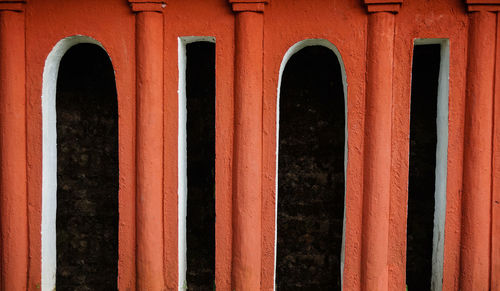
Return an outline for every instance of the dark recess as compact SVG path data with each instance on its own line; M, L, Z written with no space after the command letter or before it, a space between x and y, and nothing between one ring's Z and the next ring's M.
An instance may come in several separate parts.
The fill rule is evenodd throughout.
M102 48L91 44L79 44L68 50L61 60L57 84L56 106L57 114L57 182L57 275L56 280L57 290L117 290L118 238L118 127L117 98L113 68L108 56Z
M215 270L215 44L208 42L195 42L186 45L187 58L186 73L187 134L187 227L187 286L189 290L214 290Z
M337 57L330 49L320 46L311 46L301 50L291 57L286 66L282 78L280 98L278 191L276 284L278 290L341 290L340 271L340 263L343 228L344 202L344 169L345 113L343 87L340 67Z
M431 284L432 260L432 249L435 197L435 178L436 156L437 130L436 124L438 83L440 60L440 44L434 45L418 45L414 47L412 74L411 101L410 132L409 185L407 233L407 250L406 279L409 290L430 290Z

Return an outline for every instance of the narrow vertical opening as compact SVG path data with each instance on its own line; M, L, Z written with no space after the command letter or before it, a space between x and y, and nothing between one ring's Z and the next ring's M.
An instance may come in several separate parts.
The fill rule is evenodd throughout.
M180 114L185 116L181 117L180 125L185 137L184 148L179 151L186 156L182 158L186 162L180 164L185 172L180 174L180 178L187 180L181 182L179 194L184 202L180 202L180 206L185 208L184 217L180 216L180 220L185 219L185 252L180 254L180 261L184 260L185 270L181 269L184 262L180 262L180 285L182 289L197 290L213 290L215 285L215 43L211 41L201 41L196 38L189 38L190 41L182 40L180 53L183 60L181 78L181 82L185 82L184 90L180 90ZM180 209L180 215L184 211ZM184 188L184 193L180 191Z
M441 290L444 237L444 222L445 216L447 141L448 91L448 63L447 42L436 40L426 40L415 43L413 55L411 97L409 174L407 236L407 245L406 282L409 290Z
M306 46L291 56L284 69L280 85L278 177L276 279L277 290L341 290L341 274L343 238L345 182L345 154L346 128L344 83L339 59L331 49L322 45Z
M117 290L118 238L118 126L117 97L113 67L107 53L99 46L92 44L77 44L69 49L61 60L57 79L56 102L57 156L57 199L56 232L57 262L56 282L58 290Z

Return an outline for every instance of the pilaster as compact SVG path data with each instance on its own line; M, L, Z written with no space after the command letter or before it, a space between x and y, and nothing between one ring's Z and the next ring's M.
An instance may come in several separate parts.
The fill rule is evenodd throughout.
M366 93L364 165L363 226L362 249L362 264L361 277L363 290L388 290L388 245L390 200L391 152L392 106L393 76L393 62L395 15L399 10L403 1L392 0L364 0L368 13L368 30Z
M163 16L162 12L165 5L164 1L129 0L132 10L136 15L136 102L137 106L136 125L136 162L137 166L136 211L136 238L137 290L165 290L164 269L163 210Z
M465 2L467 6L467 11L472 12L485 11L496 12L500 11L500 1L498 0L465 0Z
M27 188L26 171L26 114L25 69L25 30L24 9L25 1L12 1L0 0L0 155L1 159L0 180L0 217L2 247L0 256L1 260L0 290L27 290L28 254Z
M460 289L465 291L474 290L490 290L491 247L492 237L491 226L492 196L492 143L493 121L493 96L495 89L494 78L495 72L496 13L500 7L500 1L484 0L467 0L466 4L470 13L466 94L463 185L462 202L462 227Z
M263 48L263 12L268 1L251 0L229 0L235 15L235 37L236 41L235 50L234 108L235 118L233 180L233 243L232 266L232 289L239 290L260 290L262 252L261 247L261 218L262 152L262 125Z
M370 13L379 12L388 12L393 13L395 14L399 12L401 5L402 7L403 0L364 0L364 3L368 12Z

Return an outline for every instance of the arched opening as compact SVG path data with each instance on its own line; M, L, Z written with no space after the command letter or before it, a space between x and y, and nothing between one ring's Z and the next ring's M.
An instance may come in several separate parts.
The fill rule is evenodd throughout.
M56 100L57 154L57 215L56 219L57 249L57 271L56 284L58 289L77 289L85 287L90 289L115 290L117 285L118 239L118 122L116 89L113 70L110 59L102 48L93 44L78 44L69 49L61 60L57 82Z
M42 254L42 289L47 290L57 289L66 290L117 290L118 255L118 107L114 73L110 58L97 41L86 37L79 36L62 39L54 48L46 60L42 98L43 124Z
M281 82L279 92L279 131L278 146L277 213L276 288L283 290L341 290L342 281L345 180L346 150L346 92L345 73L336 48L328 42L319 40L313 40L295 45L288 54L290 60L283 60Z

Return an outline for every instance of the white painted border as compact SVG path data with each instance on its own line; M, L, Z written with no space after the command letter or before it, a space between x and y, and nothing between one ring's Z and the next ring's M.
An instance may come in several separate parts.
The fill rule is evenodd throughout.
M347 144L348 146L347 113L347 79L344 62L337 47L327 40L323 39L305 39L295 44L287 50L284 56L280 66L277 93L276 120L276 178L275 191L276 195L275 204L275 239L274 248L275 246L274 255L274 283L273 288L276 289L276 265L277 243L277 231L278 227L277 223L278 201L278 173L279 163L278 165L279 157L279 128L280 98L281 83L284 70L291 57L296 53L306 47L313 46L322 46L331 50L337 56L341 71L343 85L345 112L345 135L344 158L344 191L345 191L347 178L346 172L347 168L348 153ZM341 262L341 281L343 287L343 275L345 256L345 192L344 193L344 208L343 231L342 239Z
M215 37L203 36L186 36L178 38L178 67L179 71L178 84L178 156L178 290L187 290L186 272L187 268L187 253L186 230L187 202L187 142L186 123L187 119L186 96L186 45L195 42L208 42L215 43Z
M42 94L42 199L42 218L41 235L42 251L41 282L42 290L46 290L50 291L55 290L56 272L56 225L57 191L57 141L56 118L56 92L58 72L61 59L64 55L72 46L82 43L89 43L97 45L104 49L101 43L91 37L80 35L75 35L60 40L53 48L46 59L43 73Z
M440 59L441 57L438 81L437 110L436 124L437 128L436 160L435 179L435 206L433 236L431 291L442 291L444 252L445 224L446 210L447 167L448 131L448 113L449 91L449 39L414 39L414 46L433 44L441 44Z

